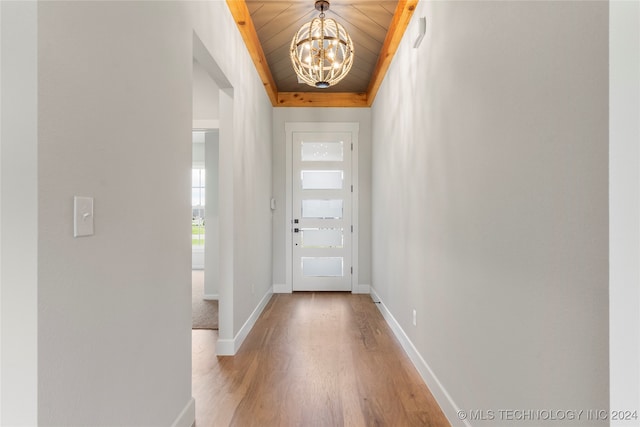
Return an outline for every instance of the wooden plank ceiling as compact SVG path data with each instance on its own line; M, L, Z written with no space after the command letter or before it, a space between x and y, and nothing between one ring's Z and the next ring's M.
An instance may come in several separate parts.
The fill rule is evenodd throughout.
M299 82L292 67L289 55L290 43L296 31L304 24L320 14L314 7L314 0L281 1L277 0L226 0L250 53L267 92L274 106L330 106L359 107L371 105L414 10L418 0L393 1L383 0L330 0L331 6L325 15L335 19L346 28L353 40L355 53L354 64L348 75L338 85L325 89L318 89Z

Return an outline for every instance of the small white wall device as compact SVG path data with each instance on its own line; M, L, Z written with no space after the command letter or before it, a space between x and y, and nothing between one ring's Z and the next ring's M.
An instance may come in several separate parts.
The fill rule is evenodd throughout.
M74 196L74 237L90 236L94 234L94 220L93 205L94 199L91 197L86 197Z
M418 48L422 41L426 33L426 17L420 17L418 21L419 29L419 33L417 38L414 43L413 48Z

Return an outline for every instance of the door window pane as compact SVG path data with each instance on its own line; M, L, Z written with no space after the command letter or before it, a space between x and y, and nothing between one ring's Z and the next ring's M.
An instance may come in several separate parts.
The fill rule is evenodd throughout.
M343 189L343 170L314 171L306 170L301 172L302 188L306 190L313 190L318 189L322 190L327 189Z
M332 219L338 219L343 217L343 202L342 198L337 200L302 200L302 217L305 218Z
M205 185L205 169L198 168L194 168L193 170L192 168L192 187L196 188L199 187L204 187Z
M192 188L192 207L200 206L204 206L205 204L205 192L204 188Z
M205 169L198 169L194 168L192 171L192 207L205 205Z
M301 257L302 265L302 274L306 277L343 277L343 257Z
M343 161L344 154L343 153L343 141L337 142L302 142L301 159L303 161Z
M302 247L307 248L343 248L343 229L341 228L330 229L310 228L302 228L301 233Z

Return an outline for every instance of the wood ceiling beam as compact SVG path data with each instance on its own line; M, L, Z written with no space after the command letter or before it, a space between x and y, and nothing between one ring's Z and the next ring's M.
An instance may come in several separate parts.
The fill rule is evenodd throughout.
M377 62L367 90L367 97L370 105L372 104L394 56L419 0L399 0L394 15L391 22Z
M276 106L281 107L368 107L367 97L366 93L340 92L278 92L278 102Z
M254 25L247 6L244 0L226 0L226 2L239 30L267 93L271 101L272 105L276 105L278 89L271 73Z
M245 0L225 0L236 23L273 106L286 107L366 107L371 106L373 102L416 7L418 0L400 0L398 3L374 70L366 93L336 92L279 92L270 70Z

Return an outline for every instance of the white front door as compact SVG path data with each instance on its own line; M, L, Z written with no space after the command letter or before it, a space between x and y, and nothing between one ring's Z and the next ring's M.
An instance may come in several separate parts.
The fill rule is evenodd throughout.
M352 291L352 181L351 177L352 139L352 132L317 132L293 131L292 136L292 270L292 291Z

